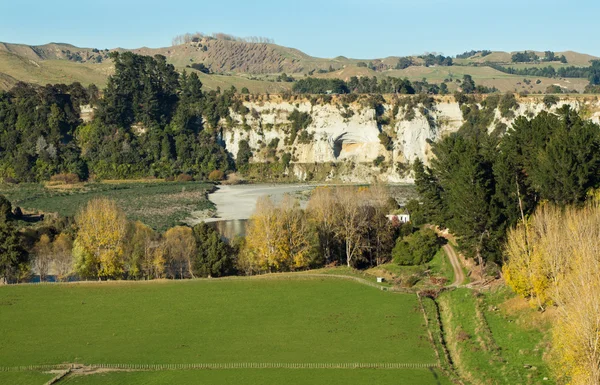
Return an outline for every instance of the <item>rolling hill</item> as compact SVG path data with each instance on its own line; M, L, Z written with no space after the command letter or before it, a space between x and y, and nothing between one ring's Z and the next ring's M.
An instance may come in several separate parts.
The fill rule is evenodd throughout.
M387 76L406 77L412 80L426 79L431 82L439 82L461 76L467 73L484 85L497 87L501 91L522 91L523 77L505 74L487 67L477 67L487 62L510 64L511 52L494 52L483 57L478 53L467 59L455 59L456 66L444 67L418 65L402 70L394 69L399 57L393 56L381 59L351 59L342 56L330 59L313 57L295 49L267 43L254 43L205 37L189 43L162 48L110 49L83 48L63 43L52 43L36 46L0 42L0 89L9 89L19 81L43 85L49 83L71 83L76 81L85 85L94 84L104 88L108 77L114 71L109 55L112 51L122 52L129 51L145 55L163 55L179 70L197 71L207 89L236 87L240 89L244 87L255 93L281 93L291 88L291 83L277 82L276 77L282 73L292 74L296 79L308 75L319 77L348 79L353 76L383 77ZM543 91L549 85L554 84L581 92L586 84L584 79L542 79L530 91ZM568 51L556 53L566 56L570 65L586 66L595 56ZM190 67L200 62L210 69L211 75L202 73ZM550 65L558 67L566 64L554 63L520 64L516 66L533 66ZM414 56L413 61L417 64L422 64L422 60Z

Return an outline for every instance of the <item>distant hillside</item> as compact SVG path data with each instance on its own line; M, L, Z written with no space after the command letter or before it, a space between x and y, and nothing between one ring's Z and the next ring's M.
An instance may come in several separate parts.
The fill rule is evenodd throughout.
M403 70L395 70L399 57L393 56L381 59L351 59L341 56L332 59L312 57L296 49L268 43L253 43L204 37L193 42L162 48L137 48L129 51L145 55L163 55L179 70L197 71L189 67L195 64L202 64L210 70L211 75L198 73L207 89L236 87L240 89L244 87L255 93L278 93L291 89L292 83L276 82L278 74L285 73L298 79L307 75L318 77L339 78L346 80L353 76L361 77L384 76L409 77L414 80L426 78L431 82L438 82L468 73L488 86L494 86L503 91L522 91L523 77L503 74L474 67L490 61L510 66L512 53L494 52L482 57L479 52L466 59L454 59L456 66L446 67L435 66L425 67L422 59L415 57L410 58L415 66ZM36 84L80 82L84 85L95 84L103 88L108 77L114 70L109 55L111 51L125 52L124 48L108 49L82 48L62 43L52 43L36 46L0 42L0 89L10 89L18 80ZM566 56L568 64L555 63L521 64L516 66L587 66L594 56L569 51L555 53ZM545 78L529 91L544 91L547 84L555 84L581 92L587 83L582 79L562 80Z

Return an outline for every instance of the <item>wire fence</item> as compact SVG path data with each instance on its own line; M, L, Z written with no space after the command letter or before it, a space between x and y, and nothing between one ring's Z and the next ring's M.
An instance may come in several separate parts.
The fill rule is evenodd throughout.
M0 367L0 372L46 371L59 370L68 370L66 371L81 369L90 370L105 369L109 370L156 371L183 370L206 369L427 369L440 367L439 363L326 363L271 363L249 362L239 362L235 363L210 363L188 364L87 364L28 365L28 366L4 367Z

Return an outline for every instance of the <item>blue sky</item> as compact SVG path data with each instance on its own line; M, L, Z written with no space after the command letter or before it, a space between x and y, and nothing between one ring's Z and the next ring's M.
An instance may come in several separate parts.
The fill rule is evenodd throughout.
M313 56L330 57L341 55L354 58L372 58L437 52L450 56L473 48L510 51L527 49L560 51L572 50L600 56L600 44L598 20L600 1L594 0L494 0L313 0L295 1L227 0L223 1L185 0L172 1L84 0L0 0L0 41L33 44L52 42L66 42L79 46L101 48L136 48L141 46L158 47L170 45L172 36L187 32L224 32L240 36L263 36L273 38L277 44L297 48Z

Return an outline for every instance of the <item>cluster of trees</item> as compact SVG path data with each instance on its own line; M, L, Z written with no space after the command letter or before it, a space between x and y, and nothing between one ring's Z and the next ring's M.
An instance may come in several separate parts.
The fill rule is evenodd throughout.
M481 107L465 101L461 107L465 116L465 123L459 130L433 145L435 158L429 168L418 161L414 163L415 181L423 205L413 203L412 207L421 221L437 224L448 228L459 238L462 249L468 256L475 257L482 267L486 261L501 263L502 259L500 250L508 228L532 212L540 201L555 202L562 205L584 201L589 189L600 187L600 127L588 120L583 119L567 106L560 109L557 115L543 112L531 119L519 117L505 135L500 135L506 128L496 124L496 129L489 134L488 129L493 122L493 116L485 105Z
M589 81L591 86L600 85L600 60L592 60L590 67L576 67L574 66L564 67L556 69L552 66L542 67L534 67L518 69L511 67L504 67L500 65L492 63L488 63L487 65L501 72L523 76L534 76L554 78L556 77L569 78L587 78Z
M77 215L74 222L41 228L40 232L27 235L27 231L18 231L13 218L10 214L0 224L0 276L9 283L27 280L34 271L43 282L51 273L58 281L65 281L73 277L81 279L129 279L133 280L163 278L217 277L234 273L236 251L224 242L214 228L203 223L193 227L179 226L172 228L161 234L140 222L129 222L122 210L112 201L105 198L99 198L90 201ZM10 213L10 202L0 196L0 201L5 202L3 207ZM28 242L26 238L34 239Z
M86 178L88 171L86 163L81 159L81 150L74 141L77 129L81 123L79 106L98 102L98 89L93 86L86 88L77 83L68 86L62 85L35 87L19 82L10 92L0 92L0 176L22 180L44 180L57 173L75 173Z
M462 93L467 94L485 94L494 93L498 91L495 87L488 87L481 85L476 85L471 75L465 74L462 80L461 87Z
M172 45L174 46L193 42L197 42L203 39L212 39L221 40L242 42L249 43L262 43L273 44L275 43L274 39L259 36L245 37L244 38L235 36L230 34L222 33L217 33L207 34L199 32L194 33L188 33L176 36L172 40Z
M472 51L467 51L461 54L456 55L456 58L461 59L467 59L479 53L481 54L481 58L487 56L493 52L489 50L470 50Z
M544 57L540 58L535 52L531 51L525 51L523 52L518 52L512 55L511 59L513 63L525 63L542 61L543 62L548 62L559 61L565 64L568 62L565 55L558 56L552 51L544 51Z
M0 177L26 181L46 180L56 173L75 173L84 181L91 173L101 178L166 177L183 174L205 178L213 171L225 172L236 167L220 141L222 121L230 121L229 110L243 107L240 101L234 100L235 90L203 92L202 84L196 74L177 73L164 56L147 57L128 52L120 54L114 51L111 56L115 64L115 73L110 77L102 99L98 99L98 90L93 86L85 89L76 83L70 86L60 85L41 87L19 84L9 92L0 92ZM98 109L92 122L84 124L79 117L79 105L94 103Z
M424 60L424 65L427 67L434 65L441 66L451 66L453 65L453 61L451 57L449 56L438 55L430 54L426 54L428 55L423 55L418 57Z
M193 227L179 226L169 229L163 234L157 233L149 227L139 222L129 222L123 212L116 206L115 202L104 198L98 198L90 201L75 219L76 231L73 247L74 272L82 278L150 279L157 278L188 278L226 275L232 272L234 264L234 253L228 245L222 241L217 231L204 223Z
M539 59L538 55L535 52L531 51L525 51L523 52L518 52L512 55L511 59L513 63L534 62L538 61Z
M266 272L296 270L335 264L343 264L354 267L379 265L391 261L391 253L401 225L390 221L385 216L398 205L390 196L387 190L381 186L373 186L369 188L341 187L320 187L315 189L308 203L306 210L302 210L297 202L289 196L277 205L267 197L263 198L258 202L256 212L251 218L244 244L241 248L239 258L239 269L247 274Z
M518 293L527 298L536 306L542 309L553 304L558 310L558 320L553 325L553 336L554 362L558 377L566 383L575 384L600 384L600 342L598 337L600 321L600 258L599 242L600 236L600 205L597 196L582 207L570 206L565 207L546 204L538 208L533 216L522 221L513 229L509 231L506 250L508 261L503 269L506 282Z
M323 94L327 93L342 94L354 93L357 94L413 94L417 93L440 94L444 94L448 92L447 85L443 83L441 85L433 84L429 84L425 79L421 81L412 82L407 79L388 77L378 79L377 77L351 77L347 82L340 79L322 79L309 77L297 81L292 88L293 92L299 94Z

